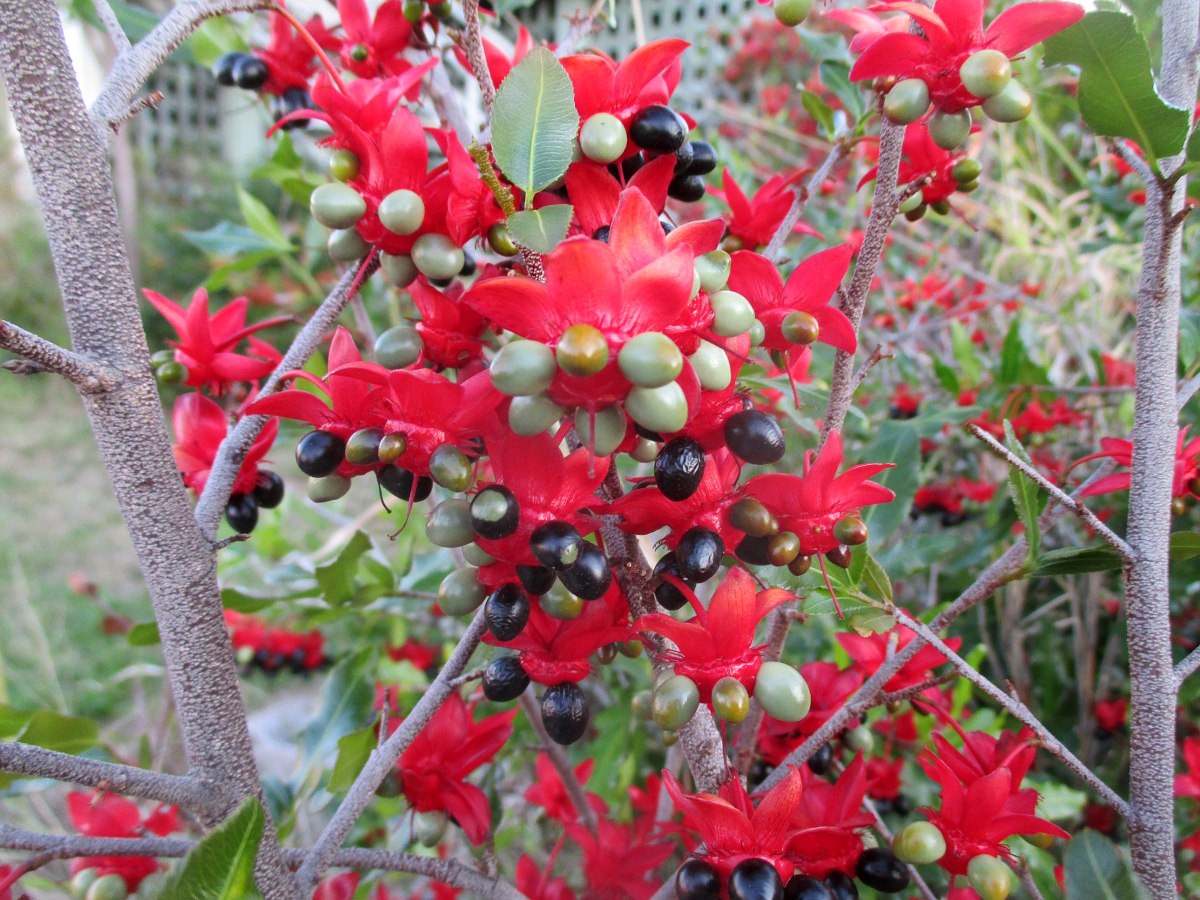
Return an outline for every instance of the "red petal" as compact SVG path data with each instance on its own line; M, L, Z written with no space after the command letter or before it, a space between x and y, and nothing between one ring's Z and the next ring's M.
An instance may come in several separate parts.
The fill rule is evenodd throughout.
M568 168L565 178L566 187L574 207L575 216L584 234L590 236L602 227L611 225L620 193L619 185L603 166L585 160L574 163Z
M766 794L760 802L752 817L752 824L760 846L768 851L781 850L785 844L792 816L801 799L803 791L803 778L800 769L791 767L786 777Z
M709 605L707 627L712 637L712 642L718 655L728 660L744 654L752 645L757 624L755 586L752 577L743 569L735 568L730 570L715 592Z
M928 62L931 50L929 43L913 34L905 33L891 33L883 35L867 47L851 69L850 78L853 82L893 75L907 77L913 76L919 66Z
M306 422L316 428L336 418L328 406L312 393L298 390L288 390L259 398L246 409L246 414L274 416Z
M213 349L209 325L208 302L207 292L202 288L197 290L187 310L185 343L188 352L197 357L212 353Z
M633 623L633 630L658 633L672 641L689 661L698 664L707 662L717 657L713 642L713 636L695 619L684 622L680 622L668 615L660 613L653 613L642 616Z
M613 100L615 107L620 108L632 104L650 81L659 75L681 56L690 45L687 41L680 39L665 39L648 43L626 56L617 68L612 83Z
M634 174L627 184L627 188L633 188L645 195L654 210L661 211L665 205L669 186L674 174L674 164L672 155L666 154L646 164Z
M637 190L626 189L620 194L610 233L609 246L616 258L621 274L626 277L663 256L665 252L665 238L657 213L645 195Z
M776 266L764 256L752 251L742 250L731 254L731 265L728 287L746 297L758 313L778 306L782 300L783 280Z
M937 0L932 10L940 19L956 46L973 46L978 44L982 38L983 0Z
M1075 3L1059 2L1029 2L1012 6L1000 13L987 29L983 40L986 46L1000 51L1011 57L1025 50L1077 22L1084 15L1084 9Z
M144 289L143 293L151 304L170 324L182 339L186 334L186 316L184 310L177 304L162 295L148 289Z
M661 331L676 322L688 303L693 275L694 258L686 248L679 247L638 271L622 285L619 316L613 321L631 335L645 331Z
M463 296L462 301L492 322L522 337L544 342L554 341L565 327L561 323L558 309L546 285L528 278L504 277L478 282Z
M718 248L726 226L722 219L709 219L682 224L666 236L666 246L668 250L685 245L695 257Z
M403 106L398 106L382 135L381 148L384 171L379 173L381 181L386 184L389 191L405 189L420 193L426 182L428 163L428 153L424 130L416 116Z

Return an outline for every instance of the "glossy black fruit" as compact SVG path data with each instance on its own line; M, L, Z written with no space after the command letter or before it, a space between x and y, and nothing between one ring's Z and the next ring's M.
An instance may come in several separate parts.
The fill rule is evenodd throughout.
M841 545L825 553L826 558L833 564L844 569L849 567L852 555L851 549L845 545Z
M573 683L563 683L548 688L543 696L541 706L543 724L552 740L563 745L569 745L582 737L587 727L589 714L587 700L578 685Z
M906 816L911 813L913 808L911 799L903 794L898 794L892 801L892 809L899 815Z
M654 464L654 476L656 484L663 495L672 501L682 501L692 496L700 486L706 467L706 458L703 449L697 440L687 437L677 437L664 445L656 456Z
M516 584L508 583L503 585L487 598L484 609L484 618L489 629L498 641L506 642L513 640L524 630L530 615L531 607L528 595Z
M686 122L678 113L666 106L657 104L643 108L630 122L629 134L634 143L639 147L660 153L674 153L685 143L689 129Z
M259 508L274 509L282 502L285 491L284 482L278 474L271 472L260 473L259 480L254 489L253 496Z
M627 158L620 163L620 172L626 182L638 171L645 165L647 161L645 155L641 153L637 153L632 156ZM615 166L609 168L615 175L617 170Z
M910 882L909 870L895 855L890 849L883 847L873 847L865 850L861 855L856 866L856 872L858 879L868 886L883 893L897 893L906 889Z
M778 422L770 415L760 410L750 409L736 413L728 418L724 426L724 435L727 446L737 457L748 463L762 465L777 462L784 454L786 447L784 434Z
M346 442L338 436L329 432L317 430L305 435L298 444L296 450L297 465L304 474L318 478L333 474L344 459Z
M598 228L593 232L592 239L606 243L609 243L610 231L610 226L605 225Z
M218 58L212 69L212 73L216 81L223 86L231 86L235 85L233 71L238 62L248 55L244 53L235 51L224 54Z
M675 889L678 900L716 900L720 897L721 883L719 874L713 866L703 860L697 859L689 859L678 870L675 881Z
M730 874L728 885L729 900L783 900L784 892L782 881L774 866L762 859L747 859L738 864Z
M496 658L485 668L482 679L483 691L488 700L495 702L507 702L515 699L521 695L531 682L516 655Z
M677 610L687 605L689 601L686 595L672 583L663 580L663 576L668 574L682 579L675 551L670 551L657 562L653 570L651 582L658 604L669 610Z
M818 748L806 763L811 771L817 775L823 775L828 771L833 761L834 752L831 744L827 743Z
M692 583L702 583L714 576L719 569L725 551L722 539L716 532L702 526L695 526L685 531L676 547L677 564L682 577Z
M702 177L698 175L686 175L673 178L668 187L668 196L683 202L697 202L705 197L706 185Z
M574 564L559 572L559 579L569 591L584 600L597 600L607 592L612 582L612 571L607 559L599 547L588 542L582 542L579 549L578 558Z
M824 883L816 879L803 875L795 875L786 884L784 894L784 900L832 900L832 895Z
M858 900L859 894L853 878L839 871L835 871L826 877L825 884L834 900Z
M500 540L513 534L518 528L520 516L520 505L512 491L503 485L493 484L479 491L471 501L471 523L477 534L487 539Z
M377 472L378 483L395 496L405 501L419 502L427 498L431 492L433 484L431 479L425 475L415 479L414 473L409 470L390 464Z
M540 596L548 592L554 584L555 574L553 570L543 566L519 565L515 567L518 579L527 593L536 596Z
M685 173L677 171L677 174L698 175L704 175L714 171L718 163L718 157L714 147L710 143L701 141L690 141L692 160Z
M555 520L541 525L534 529L530 537L530 550L534 557L544 566L557 570L569 567L577 561L580 550L584 542L578 530L567 521Z
M296 111L312 107L312 99L304 88L289 88L279 97L272 98L271 109L273 116L277 120ZM281 126L286 130L301 129L306 127L310 123L310 119L295 119Z
M234 493L230 497L225 510L225 518L232 528L240 534L248 534L253 531L258 519L258 505L252 495L243 493Z
M687 174L688 168L692 165L693 159L693 148L690 141L686 141L675 153L676 160L674 170L674 174L678 176Z
M757 537L747 534L735 549L735 555L744 562L753 565L769 565L768 546L771 538L765 536Z
M232 75L237 87L247 90L256 91L263 86L269 76L269 69L264 61L253 55L245 55L234 65Z

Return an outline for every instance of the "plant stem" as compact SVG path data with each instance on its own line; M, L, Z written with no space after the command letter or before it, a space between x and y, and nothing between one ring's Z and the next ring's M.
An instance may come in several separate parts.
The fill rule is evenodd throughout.
M834 143L822 164L813 172L804 188L795 192L793 202L786 215L772 236L763 254L768 259L774 262L779 260L785 244L793 229L802 216L809 200L821 187L828 178L834 167L843 159L847 152L844 144L840 140Z
M531 685L521 696L519 702L528 720L541 741L544 752L556 771L581 820L593 836L597 835L597 820L596 813L587 801L587 796L575 773L563 748L551 739L543 724L540 711Z

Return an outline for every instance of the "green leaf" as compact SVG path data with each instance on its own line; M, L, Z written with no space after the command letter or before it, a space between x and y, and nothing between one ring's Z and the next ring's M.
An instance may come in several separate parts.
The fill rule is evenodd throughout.
M1030 358L1028 350L1021 333L1021 318L1014 318L1005 337L1001 357L1000 367L997 380L1002 385L1032 385L1048 383L1047 373Z
M1045 41L1044 65L1069 64L1080 67L1078 98L1080 111L1088 125L1099 135L1133 139L1151 159L1178 154L1184 148L1191 112L1168 105L1156 92L1148 47L1132 16L1116 11L1095 11L1086 15L1076 24Z
M242 38L238 29L230 20L218 17L210 19L202 23L187 41L192 53L193 60L198 66L211 67L223 54L234 51L246 51L250 48Z
M1078 548L1065 548L1047 552L1037 557L1037 566L1030 574L1035 577L1057 576L1095 572L1118 571L1123 567L1121 557L1113 550L1106 546Z
M263 203L239 186L238 191L238 203L244 219L251 230L275 249L284 250L291 250L291 244L284 236L275 217Z
M897 497L889 503L873 505L863 510L862 517L867 524L873 541L880 541L902 527L907 520L912 501L919 486L920 464L920 441L917 429L909 422L888 420L880 424L873 441L859 454L860 461L868 463L893 463L894 467L883 472L871 479L891 489Z
M96 746L99 742L99 733L97 725L91 720L64 715L50 710L41 710L33 714L17 738L21 742L65 753L76 754Z
M374 680L368 676L372 661L371 649L365 649L344 660L332 669L322 691L321 709L299 734L305 758L309 761L326 756L343 736L362 727L369 717L374 700Z
M870 595L889 602L893 600L893 589L891 581L886 571L874 556L866 553L866 563L860 584Z
M327 788L332 793L342 793L350 787L365 765L378 740L374 725L346 735L337 740L338 753Z
M130 645L135 647L152 646L160 644L160 637L158 627L156 622L135 623L128 633L127 638Z
M1035 788L1039 794L1036 809L1038 816L1053 822L1064 822L1081 815L1088 801L1088 795L1082 791L1048 780L1026 779L1025 785Z
M331 606L346 605L355 599L355 578L360 557L371 548L370 538L359 530L351 539L332 562L316 569L315 576L321 592L322 599Z
M517 212L507 218L507 224L511 237L519 244L537 253L548 253L565 238L573 213L573 206L566 204L556 204L536 209L531 209Z
M841 101L843 107L855 122L861 119L867 110L861 89L849 81L850 67L843 62L824 61L819 64L820 81Z
M1175 532L1170 535L1169 554L1171 560L1186 560L1200 555L1200 533L1188 532Z
M1027 561L1031 562L1038 558L1041 536L1037 521L1047 499L1047 494L1034 482L1018 470L1010 467L1008 482L1009 493L1024 528L1028 546ZM1009 450L1025 462L1032 465L1030 458L1017 438L1009 421L1005 418L1004 427L1006 438L1005 443Z
M957 395L960 391L960 385L958 376L954 369L941 360L940 358L935 356L933 360L934 373L945 390L952 394Z
M1112 842L1096 831L1085 830L1071 837L1064 855L1064 885L1066 898L1094 900L1143 900L1149 896L1126 859Z
M969 334L959 321L951 321L951 329L952 351L960 372L959 382L969 389L978 385L982 377L982 368L975 345L971 341Z
M257 800L251 798L242 802L232 816L202 839L187 855L173 872L160 895L161 900L253 900L260 897L253 880L255 862L264 829L265 815Z
M835 128L832 109L817 93L807 90L801 90L800 94L802 105L811 118L819 124L827 136L832 136Z
M185 231L181 232L183 238L210 256L225 260L237 258L247 253L263 251L277 251L281 249L273 243L263 238L250 228L227 221L224 221L203 232Z
M492 145L497 164L509 180L525 190L527 197L557 181L565 172L571 161L580 123L575 107L573 86L565 70L549 49L538 47L531 51L509 72L497 94L491 115Z

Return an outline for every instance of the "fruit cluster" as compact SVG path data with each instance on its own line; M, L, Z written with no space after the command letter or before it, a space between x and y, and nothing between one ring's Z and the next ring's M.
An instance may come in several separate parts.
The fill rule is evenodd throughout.
M259 618L227 610L224 615L238 662L246 669L257 668L270 676L286 669L298 674L306 674L326 667L332 663L324 652L324 638L317 629L301 633L282 628L269 626Z

